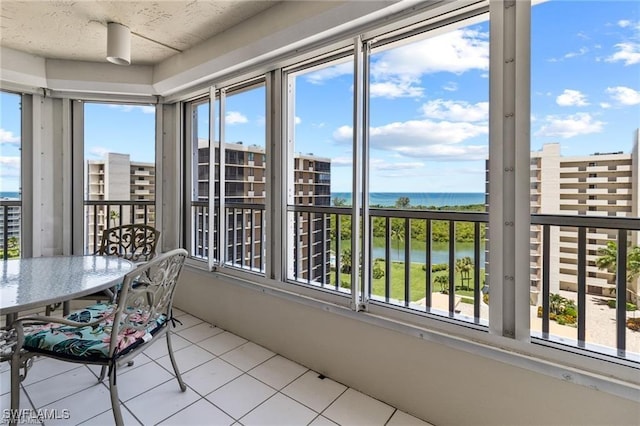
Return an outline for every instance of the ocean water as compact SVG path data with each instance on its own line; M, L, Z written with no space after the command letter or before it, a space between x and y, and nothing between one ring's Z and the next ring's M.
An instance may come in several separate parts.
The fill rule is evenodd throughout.
M9 199L20 199L20 194L19 192L5 191L0 191L0 199L6 198Z
M470 193L464 192L446 193L434 192L426 193L404 192L371 192L369 198L370 205L378 205L386 207L394 207L399 197L408 197L410 206L438 207L447 206L458 206L478 204L485 204L485 193ZM332 205L336 198L344 199L347 205L351 205L351 193L343 192L331 192Z

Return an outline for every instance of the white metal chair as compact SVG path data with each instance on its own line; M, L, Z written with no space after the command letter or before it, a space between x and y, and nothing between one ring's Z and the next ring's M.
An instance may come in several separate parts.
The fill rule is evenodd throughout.
M104 230L101 235L100 245L94 254L105 256L114 256L121 257L139 264L149 261L156 255L156 248L160 235L160 231L151 226L142 224L127 224L113 227ZM116 289L114 288L78 298L75 300L93 300L97 302L104 300L114 300ZM49 316L61 304L46 306L45 315ZM69 301L63 304L63 316L69 315Z
M26 376L31 357L44 356L70 362L103 366L99 381L103 380L107 368L113 413L116 425L123 425L116 380L117 367L132 359L162 336L166 336L169 356L181 390L186 390L173 354L169 327L173 323L172 304L175 288L187 254L185 249L175 249L155 258L125 275L122 287L116 296L115 303L98 303L73 313L63 319L43 316L32 316L17 319L13 324L17 335L17 345L11 359L11 409L18 410L20 383Z

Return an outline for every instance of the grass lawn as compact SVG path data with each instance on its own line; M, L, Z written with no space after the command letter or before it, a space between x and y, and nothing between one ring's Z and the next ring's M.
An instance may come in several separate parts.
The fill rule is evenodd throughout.
M409 289L409 300L415 302L425 297L426 291L425 285L426 279L426 272L422 269L425 264L419 263L411 263L409 279L410 284ZM405 272L404 262L397 262L393 261L391 265L390 290L390 297L399 300L405 300L404 276ZM468 289L461 289L461 278L459 273L455 273L456 294L463 297L462 301L465 302L466 298L473 299L473 291L475 284L472 271L468 285ZM385 277L372 280L372 294L384 297L386 281ZM432 282L432 292L440 292L441 288L440 284L434 282L436 277L441 275L448 276L448 271L439 271L431 274ZM350 287L351 274L346 274L340 273L341 285L346 288ZM377 261L383 269L385 268L385 261ZM335 271L331 275L332 279L332 283L335 283ZM484 269L481 269L480 276L484 276Z

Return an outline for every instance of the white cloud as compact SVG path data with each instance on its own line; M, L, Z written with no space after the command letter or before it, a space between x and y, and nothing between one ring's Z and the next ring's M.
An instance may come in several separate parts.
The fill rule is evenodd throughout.
M568 58L567 59L575 57L581 56L589 52L589 49L585 47L581 47L578 51L572 52L570 52L564 55L564 58Z
M605 60L608 62L616 62L620 61L624 62L624 65L631 65L635 64L640 63L640 43L628 42L619 43L614 46L617 51L612 55Z
M1 128L0 129L0 144L9 144L18 146L20 143L20 137L13 134L13 132L5 130Z
M615 87L608 87L605 92L610 95L617 103L624 105L635 105L640 104L640 92L628 87L620 86Z
M353 164L352 161L352 157L336 157L331 159L331 166L334 167L349 167Z
M577 90L565 89L563 93L556 98L556 103L560 106L585 106L589 105L584 94Z
M388 81L384 82L371 83L370 87L370 92L372 97L398 98L403 97L422 97L424 90L422 87L414 86L411 81L405 81L397 82Z
M246 123L248 122L248 118L241 113L239 112L234 111L230 111L226 113L225 119L225 123L230 125L237 124Z
M453 121L458 122L475 122L488 120L489 102L480 102L475 104L471 104L465 101L458 101L437 99L423 104L421 108L424 115L428 118Z
M146 114L155 114L155 106L147 105L127 105L113 104L109 104L109 108L117 109L124 112L139 111Z
M347 62L339 64L321 69L310 73L305 76L308 82L315 84L322 84L326 81L343 75L353 75L353 62Z
M446 91L456 91L458 90L458 86L457 82L451 81L450 81L441 88Z
M601 102L600 105L601 108L606 109L611 108L611 104L606 102Z
M97 147L92 147L88 152L90 156L101 159L105 157L107 153L111 152L113 151L109 149L104 147L96 146Z
M296 125L301 124L302 120L299 116L295 116L294 121Z
M489 46L488 33L467 28L448 32L438 36L422 40L418 42L381 52L373 57L371 69L371 84L370 89L372 97L398 98L403 97L422 97L425 89L419 86L421 75L442 72L448 72L459 74L472 70L488 71L489 59ZM351 62L347 62L309 73L306 77L309 82L316 84L321 84L330 79L345 75L353 75L353 66ZM449 84L443 89L451 91L457 90L457 85Z
M430 146L410 147L401 147L398 151L407 156L414 157L418 157L431 158L440 161L467 161L484 160L488 158L488 147L483 145L434 145Z
M488 70L489 62L489 44L488 33L483 33L473 29L467 28L448 32L444 34L384 52L376 59L372 66L372 75L377 79L382 79L401 76L405 79L415 79L424 74L443 72L449 72L460 74L474 69L479 70Z
M8 156L0 156L0 165L3 167L0 167L0 176L5 177L20 177L20 157Z
M550 115L545 118L545 123L535 134L536 136L553 137L559 137L565 139L570 138L575 136L601 132L605 123L594 119L589 113L577 113L573 115L563 116Z
M372 161L372 166L377 170L382 170L389 171L398 170L402 171L416 169L420 169L426 165L422 162L403 162L393 163L387 162L382 159L377 160L379 161Z
M370 135L372 148L396 153L404 157L432 159L432 160L453 159L457 161L485 159L487 154L487 146L475 146L461 145L460 143L474 137L488 134L488 128L487 124L475 124L468 122L458 122L422 120L412 120L405 122L396 122L370 129ZM343 126L334 131L333 138L338 141L350 141L352 137L352 128L348 126Z

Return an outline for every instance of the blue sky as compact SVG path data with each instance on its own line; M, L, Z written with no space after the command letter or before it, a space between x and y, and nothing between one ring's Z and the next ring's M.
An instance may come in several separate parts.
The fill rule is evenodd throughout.
M488 150L488 22L475 21L438 35L373 52L371 63L371 191L378 192L484 192L484 163ZM538 150L546 143L560 143L562 155L583 155L605 151L631 151L635 129L640 128L640 1L548 1L535 6L532 11L532 95L531 150ZM295 151L332 158L332 192L347 192L351 187L352 66L348 61L295 76ZM86 158L98 158L105 151L128 152L134 160L153 162L154 116L152 106L108 106L86 103ZM226 141L265 146L264 88L227 97ZM17 190L20 131L17 98L3 93L0 97L0 191ZM201 113L200 128L206 128L208 124Z

